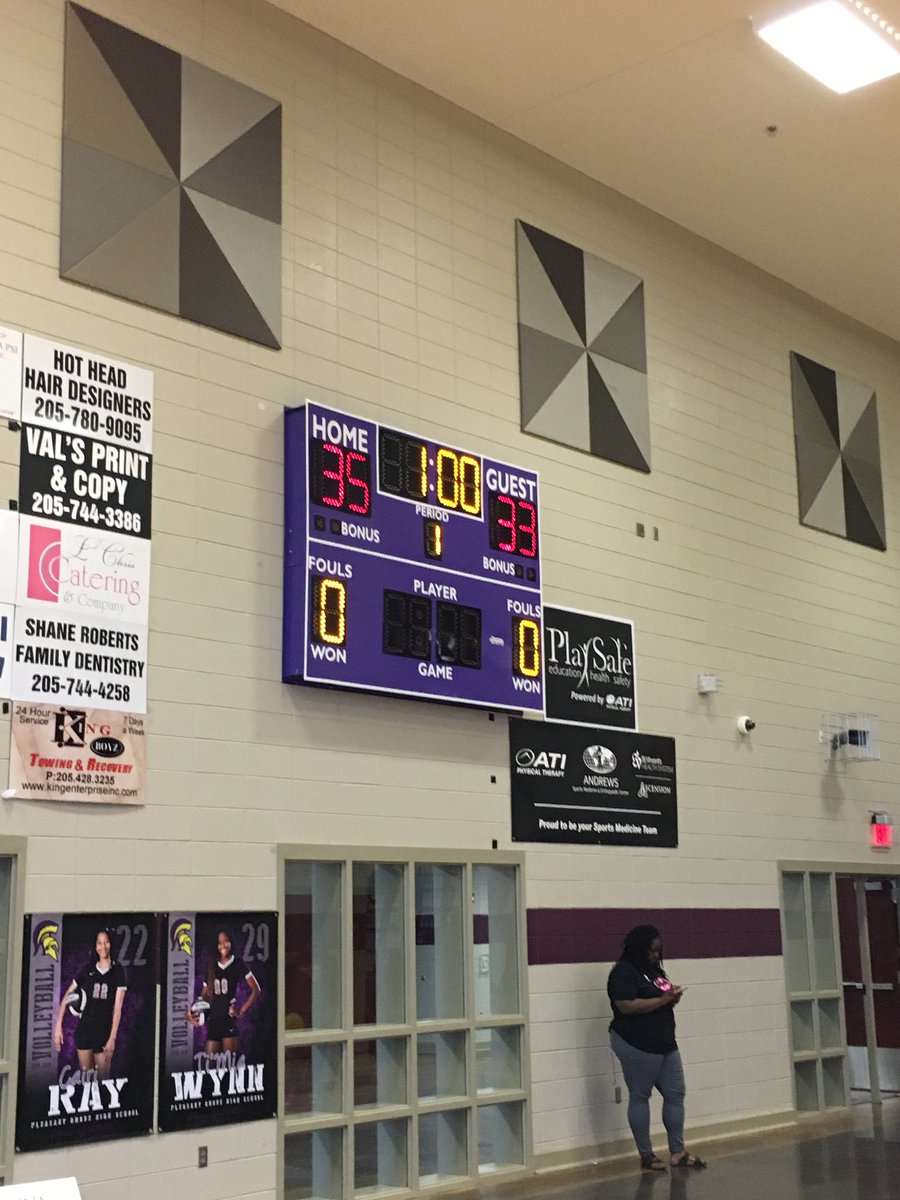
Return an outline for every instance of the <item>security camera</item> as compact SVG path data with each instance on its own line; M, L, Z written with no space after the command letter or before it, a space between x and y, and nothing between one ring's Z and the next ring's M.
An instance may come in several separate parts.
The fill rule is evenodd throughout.
M742 735L748 735L756 726L756 722L748 716L743 715L737 718L737 726L738 732Z

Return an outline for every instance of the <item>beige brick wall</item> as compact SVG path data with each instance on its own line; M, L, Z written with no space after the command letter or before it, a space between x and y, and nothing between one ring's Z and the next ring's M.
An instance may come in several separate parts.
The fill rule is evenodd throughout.
M59 280L57 272L63 0L0 0L0 322L152 368L157 397L148 806L133 812L3 801L4 829L29 837L28 909L151 908L276 906L275 845L280 842L469 847L509 845L506 721L475 712L282 686L280 682L281 410L308 395L362 414L429 431L541 471L547 599L635 618L642 728L678 737L681 845L676 852L529 847L527 894L532 906L776 906L778 857L867 860L866 811L895 795L900 774L898 658L898 348L255 0L95 0L96 9L284 102L284 348L279 354ZM514 218L521 217L643 276L646 285L653 470L647 477L521 434L518 425ZM879 397L889 550L883 555L798 526L788 367L792 348L874 385ZM695 1117L748 1115L790 1103L781 960L684 963L682 979L695 985L679 1012ZM131 1141L17 1159L17 1180L77 1173L86 1199L272 1195L277 1131L266 1124ZM536 1150L561 1150L620 1135L623 1109L612 1106L600 970L532 968ZM816 738L820 712L869 709L881 717L882 761L826 772ZM17 440L0 430L0 495L16 496ZM726 690L705 701L694 690L698 670L720 673ZM737 738L733 719L749 711L760 725L749 741ZM0 717L0 777L6 772L8 720ZM659 542L635 538L636 520L659 528ZM209 1144L211 1168L195 1169L197 1142Z

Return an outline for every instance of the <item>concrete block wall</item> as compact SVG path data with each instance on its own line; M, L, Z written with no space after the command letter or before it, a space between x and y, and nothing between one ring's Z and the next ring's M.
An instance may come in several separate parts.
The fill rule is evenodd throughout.
M281 100L284 106L284 350L275 353L57 278L64 8L62 0L0 0L0 322L147 366L157 378L148 805L140 811L2 801L3 828L30 839L26 909L157 908L275 907L278 842L465 847L510 845L505 721L475 712L283 686L280 681L282 408L310 397L488 452L541 471L546 598L636 620L641 728L678 738L681 847L670 852L528 846L525 878L530 906L777 907L777 859L867 860L866 813L896 792L900 776L898 408L898 347L257 0L95 0L96 10ZM645 278L654 472L647 477L519 432L514 219L532 222ZM694 1119L741 1118L791 1105L781 959L733 959L725 946L720 957L671 964L690 989L679 1014ZM873 385L879 397L888 540L884 555L798 525L788 357L792 348ZM536 1151L573 1154L622 1135L625 1108L612 1102L603 964L530 968ZM224 1200L273 1194L278 1140L274 1123L204 1133L213 1169L195 1172L196 1133L19 1157L17 1181L75 1172L87 1200L180 1194ZM827 770L816 737L821 711L874 711L881 722L882 761ZM17 494L17 438L0 429L0 496ZM704 701L695 692L698 671L719 673L726 690ZM738 738L734 718L747 711L759 722L751 739ZM0 717L0 778L7 769L8 721ZM636 521L659 528L659 542L635 537Z

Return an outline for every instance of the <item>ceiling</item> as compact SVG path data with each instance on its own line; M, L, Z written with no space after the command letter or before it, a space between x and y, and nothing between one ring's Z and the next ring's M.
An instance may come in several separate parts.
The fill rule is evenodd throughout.
M900 194L900 76L839 97L793 67L752 34L752 0L446 0L272 0L282 8L403 75L874 328L900 341L900 239L893 230ZM883 0L878 11L900 29L900 0Z

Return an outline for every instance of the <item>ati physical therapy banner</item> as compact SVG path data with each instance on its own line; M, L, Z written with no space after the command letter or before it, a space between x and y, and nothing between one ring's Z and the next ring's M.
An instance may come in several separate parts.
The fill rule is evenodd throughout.
M277 1112L277 915L270 912L172 912L165 919L165 970L160 1017L160 1057L158 1120L160 1131L173 1131L274 1117Z
M675 741L671 738L621 731L510 719L510 762L513 841L640 846L645 847L676 847L678 843Z
M26 916L25 927L16 1137L16 1150L32 1151L146 1133L152 1129L155 1024L156 1020L156 921L154 913L104 914L41 914Z
M16 704L13 711L9 774L9 786L19 798L54 801L139 805L146 803L146 743L144 717L138 715L107 710L52 707L39 704Z
M632 621L544 605L543 612L545 654L544 673L546 718L595 726L637 730L636 663L634 644L634 627Z

